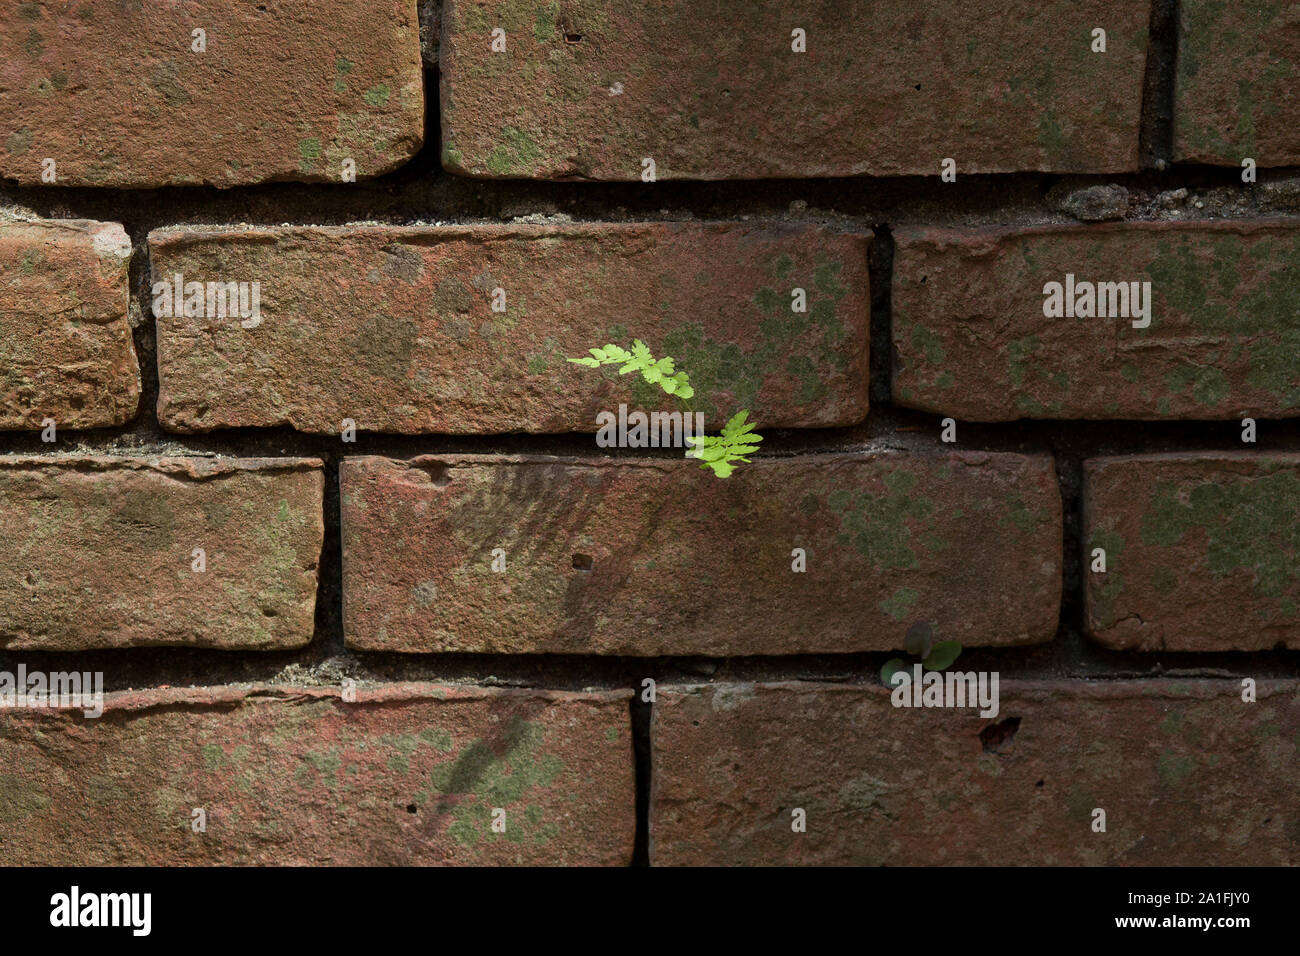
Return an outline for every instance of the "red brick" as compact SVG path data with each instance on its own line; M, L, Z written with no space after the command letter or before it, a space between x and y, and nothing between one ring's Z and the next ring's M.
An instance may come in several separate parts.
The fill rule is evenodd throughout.
M1240 222L1144 223L1016 228L899 229L893 285L896 401L905 406L970 420L1001 421L1023 418L1156 419L1224 419L1244 416L1281 417L1300 414L1300 379L1294 358L1300 353L1300 318L1293 305L1294 274L1300 266L1300 229L1290 222L1261 220ZM1046 317L1044 286L1050 282L1065 284L1068 273L1078 282L1150 282L1150 327L1135 328L1131 317Z
M1084 498L1085 567L1091 568L1093 549L1106 551L1106 571L1086 573L1086 627L1093 638L1114 649L1146 651L1266 650L1300 645L1300 454L1201 453L1093 459L1085 463Z
M261 324L249 329L237 320L159 318L160 419L167 429L191 433L221 427L290 425L302 431L337 434L347 418L361 430L405 433L596 432L596 414L622 404L669 410L680 407L659 389L608 368L598 372L565 362L595 346L641 339L689 373L697 396L687 404L705 414L715 429L741 407L768 427L832 426L859 422L867 413L869 311L866 236L839 234L814 226L768 222L409 227L373 226L159 230L149 236L154 281L261 281ZM793 288L806 289L807 313L791 312ZM495 288L505 289L505 313L491 310Z
M1294 4L1265 0L1237 0L1227 5L1218 0L1179 0L1179 34L1174 119L1174 154L1176 161L1240 167L1244 158L1253 158L1259 166L1290 166L1300 164L1300 105L1293 93L1296 66L1300 61L1300 10Z
M132 248L124 229L118 224L76 220L0 221L0 351L5 360L0 369L0 429L41 429L44 418L54 418L57 428L77 429L121 425L136 416L142 384L128 317L128 271Z
M419 150L423 136L423 91L416 0L335 0L323 16L318 5L295 0L205 0L202 4L82 0L68 3L22 2L0 22L0 105L6 128L0 143L0 175L27 184L41 184L44 159L55 160L58 185L130 187L205 184L227 187L274 180L341 181L343 159L353 159L357 178L379 175L403 164ZM191 51L195 29L206 31L206 52Z
M757 459L720 480L691 461L483 456L429 456L403 461L374 457L346 458L341 467L344 615L348 646L375 651L731 656L899 649L911 623L928 619L939 637L974 645L1013 645L1051 640L1056 631L1061 571L1061 503L1051 458L989 453L916 454L883 452ZM806 550L807 571L793 572L792 550ZM493 549L505 551L505 573L492 571Z
M0 458L0 594L0 646L13 650L80 650L88 648L171 645L253 650L301 647L312 638L318 563L323 539L323 469L319 459L144 458L69 456ZM193 571L195 548L205 551L205 571Z
M960 174L1022 171L1113 172L1135 170L1150 3L1107 0L985 0L957 5L942 0L791 7L777 0L707 6L683 1L619 6L574 0L543 4L528 0L445 0L441 55L442 151L444 165L453 172L495 178L640 180L644 158L654 158L658 179L733 179L917 174L938 176L943 157L955 158ZM1092 29L1107 29L1107 53L1091 53ZM491 52L491 31L506 30L506 52ZM806 30L806 53L792 53L794 28Z
M626 692L575 693L406 684L356 690L356 702L344 702L338 690L273 685L155 690L109 695L102 719L86 719L80 710L0 709L0 762L13 773L0 773L0 837L11 859L39 865L234 865L628 864L635 830L633 764ZM505 809L505 833L491 831L492 808ZM206 832L192 830L192 811L205 811Z
M1255 703L1243 703L1240 681L1006 681L999 684L1000 713L985 720L975 710L894 708L888 687L814 684L719 685L700 688L658 687L652 722L653 766L650 829L651 863L659 865L829 864L926 866L1045 865L1294 865L1300 861L1300 828L1293 810L1300 795L1296 766L1300 729L1300 689L1295 681L1260 681ZM792 809L806 810L806 833L792 832ZM1106 811L1106 832L1092 832L1095 808Z

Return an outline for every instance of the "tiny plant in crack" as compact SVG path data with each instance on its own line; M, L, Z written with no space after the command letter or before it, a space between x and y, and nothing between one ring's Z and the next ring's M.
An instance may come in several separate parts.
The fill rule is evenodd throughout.
M647 345L637 338L629 351L613 343L597 348L590 348L588 356L566 359L572 363L591 368L618 364L620 376L638 372L647 383L658 386L668 394L684 400L694 396L687 372L678 370L671 355L656 359ZM757 451L763 437L755 432L756 424L748 421L748 409L740 411L729 420L717 436L691 436L684 439L691 445L685 456L699 460L701 468L711 470L717 478L728 478L736 468L736 462L751 462L747 456Z
M693 447L685 455L702 460L701 467L712 469L717 477L726 478L735 470L735 461L750 463L750 459L746 455L756 452L763 437L753 432L755 425L747 422L748 410L741 410L723 428L721 435L691 437L686 439Z
M921 659L921 664L927 671L943 671L954 663L962 651L961 643L955 640L934 642L934 630L930 622L915 622L909 629L905 637L904 646L907 652ZM908 662L901 658L892 658L884 664L881 670L881 677L886 686L892 686L892 679L895 673L908 667Z

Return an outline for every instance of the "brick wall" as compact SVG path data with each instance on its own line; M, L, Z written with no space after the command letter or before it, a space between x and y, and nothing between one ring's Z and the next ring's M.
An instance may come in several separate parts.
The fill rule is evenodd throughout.
M1296 8L1265 2L1070 0L813 4L472 0L202 1L31 0L0 18L0 672L103 673L103 715L76 706L0 708L0 840L17 863L1212 864L1300 862L1296 762L1300 731L1300 316L1293 287L1300 268L1300 135L1289 77L1300 51ZM669 448L599 448L596 416L620 408L703 413L711 433L744 409L766 437L753 461L721 480ZM952 671L1000 678L996 708L903 706L880 672L923 634L963 647ZM636 337L691 375L691 399L565 359ZM237 284L224 315L185 295L189 282Z

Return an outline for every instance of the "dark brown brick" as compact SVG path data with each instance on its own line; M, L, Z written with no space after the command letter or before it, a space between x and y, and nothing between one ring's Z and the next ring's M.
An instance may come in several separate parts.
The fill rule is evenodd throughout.
M1300 689L1295 681L1260 681L1255 703L1244 702L1241 681L1000 681L998 717L981 719L975 710L894 708L888 687L819 684L723 684L698 688L658 687L652 722L653 766L650 824L651 863L661 865L839 864L924 866L1047 865L1294 865L1300 861L1300 825L1291 809L1300 797L1295 769L1300 731ZM807 832L792 832L792 809L806 810ZM1095 808L1106 812L1106 832L1092 831Z
M1294 306L1294 275L1300 267L1300 230L1291 222L1261 220L1237 222L1142 223L1016 228L908 228L897 231L894 285L895 400L906 406L980 422L1025 418L1154 419L1223 419L1243 416L1284 417L1300 414L1300 314ZM1066 283L1070 273L1077 283L1150 283L1150 326L1134 328L1135 317L1045 317L1046 283Z
M1093 638L1114 649L1148 651L1268 650L1277 647L1300 649L1300 454L1203 453L1093 459L1085 464L1084 499L1085 568L1091 568L1093 548L1106 551L1106 573L1086 572L1086 626Z
M87 648L172 645L258 650L301 647L312 638L318 565L323 541L323 469L318 459L136 458L65 456L34 457L0 456L0 601L0 646L13 650L81 650ZM205 570L196 573L194 549L203 549Z
M714 431L741 407L767 427L835 426L858 422L867 415L869 315L867 236L836 234L816 226L741 222L421 227L363 226L160 230L149 236L154 281L261 282L261 323L247 329L239 319L159 318L160 419L167 429L191 433L221 427L290 425L302 431L338 434L347 418L360 430L406 433L596 432L596 414L624 403L648 409L690 407L705 414ZM611 342L628 347L636 337L689 373L697 395L684 406L634 375L590 370L564 361ZM805 289L807 312L793 313L792 289ZM505 292L505 313L492 311L493 290Z
M0 117L0 177L40 185L46 158L55 161L56 184L73 186L144 187L211 184L223 188L273 180L342 181L344 159L353 160L357 179L378 175L402 165L420 149L423 137L423 86L416 0L333 0L324 16L319 5L294 0L206 0L202 3L154 3L84 0L74 3L22 2L0 21ZM194 30L206 31L206 52L194 52Z
M1150 3L1107 0L986 0L958 5L942 0L790 6L777 0L753 0L742 5L675 3L622 5L571 0L543 5L529 0L445 0L441 51L442 163L453 172L504 178L640 180L645 157L655 160L658 179L735 179L915 174L938 176L943 158L955 158L960 174L1016 171L1114 172L1135 170ZM1107 30L1107 52L1091 53L1093 28ZM499 27L506 32L506 51L492 52L492 30ZM806 53L792 52L795 28L806 31Z
M12 859L39 865L235 865L628 864L635 832L633 762L626 692L575 693L402 683L355 691L355 702L345 702L338 690L280 685L156 690L109 695L103 718L87 720L80 710L0 709L0 794L0 838ZM504 809L505 833L491 830L492 809ZM194 809L205 811L206 831L193 832Z
M43 420L53 418L57 429L78 429L120 425L135 417L142 385L128 317L128 270L132 252L131 242L120 224L77 220L0 221L0 355L0 429L41 429Z
M1061 570L1061 504L1051 458L979 453L925 454L882 452L756 459L723 480L690 461L482 456L429 456L401 462L378 457L346 458L341 467L345 629L349 647L375 651L731 656L899 649L912 622L930 620L940 639L999 646L1048 641L1056 631ZM805 550L807 571L794 573L792 551ZM505 573L492 571L493 550L505 551Z
M1300 12L1293 4L1267 0L1180 0L1174 124L1174 155L1177 162L1240 166L1245 158L1253 158L1259 166L1290 166L1300 164L1300 103L1293 94L1296 65L1300 60Z

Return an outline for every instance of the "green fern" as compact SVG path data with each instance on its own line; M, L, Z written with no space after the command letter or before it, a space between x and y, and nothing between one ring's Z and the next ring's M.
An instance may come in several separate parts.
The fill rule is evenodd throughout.
M745 456L756 452L763 437L753 432L756 424L747 422L748 410L742 410L726 423L720 436L700 436L686 438L694 446L686 452L686 456L701 459L701 468L712 469L716 477L727 478L735 469L733 462L740 461L749 463L750 459Z
M567 358L569 362L592 368L608 365L620 365L619 374L624 375L638 371L647 383L660 386L666 393L687 400L695 394L686 372L676 371L674 360L669 356L656 360L649 349L640 339L633 341L631 353L613 343L601 348L591 348L589 357Z
M617 364L622 375L638 372L647 383L658 385L667 393L682 399L689 399L695 394L686 372L676 370L674 359L668 356L655 360L648 346L638 339L633 341L631 352L615 344L589 349L590 355L578 358L567 358L568 362L591 368ZM718 478L727 478L735 469L734 461L751 462L747 455L756 452L763 437L753 432L756 424L747 422L748 410L742 410L727 423L720 436L695 436L686 439L692 446L685 454L701 461L701 467L712 470Z

